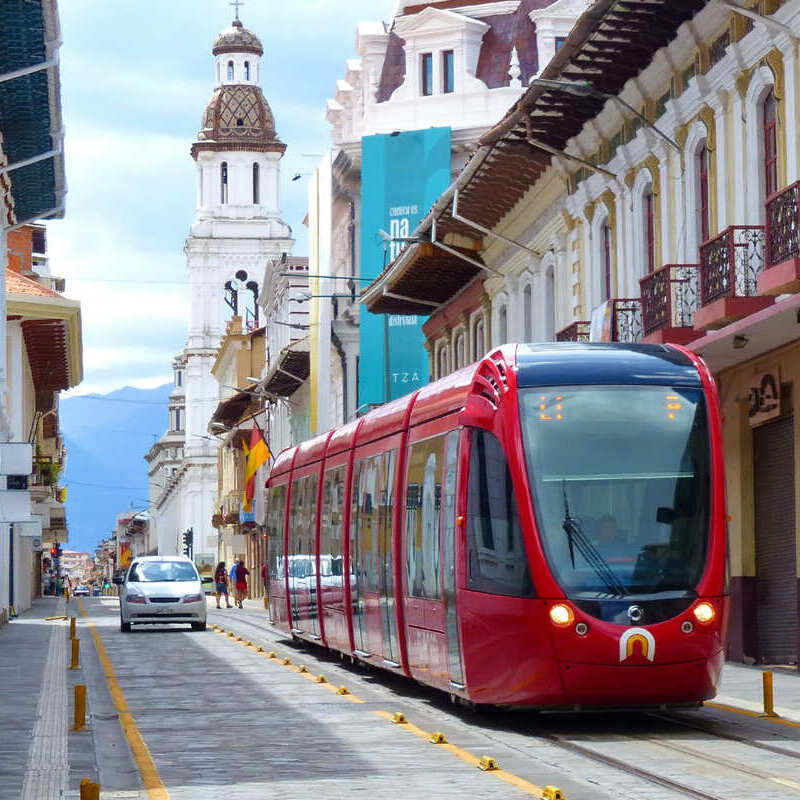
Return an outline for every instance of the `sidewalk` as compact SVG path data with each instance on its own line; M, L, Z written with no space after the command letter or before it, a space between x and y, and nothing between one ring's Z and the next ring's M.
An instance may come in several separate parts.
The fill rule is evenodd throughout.
M34 601L31 609L0 629L0 668L2 700L0 704L0 800L64 800L78 797L81 778L103 783L103 798L144 798L138 788L141 784L119 728L119 722L108 693L95 649L74 600L67 605L63 598L48 597ZM69 732L73 719L73 686L79 683L87 686L87 727L82 732ZM77 617L77 634L80 641L80 669L70 671L69 621L46 617Z
M47 621L44 617L64 614L64 599L46 598L35 602L31 609L0 629L0 673L3 677L2 689L5 699L0 705L0 799L5 800L43 800L60 797L68 787L66 654L67 650L67 623L63 621Z
M764 668L734 663L727 663L724 668L719 693L714 702L760 713L763 709L763 691L762 687ZM800 723L800 672L773 668L774 706L776 713L788 720Z

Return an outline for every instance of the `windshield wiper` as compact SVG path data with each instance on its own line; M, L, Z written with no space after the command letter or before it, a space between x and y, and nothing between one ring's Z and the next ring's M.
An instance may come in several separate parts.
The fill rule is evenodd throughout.
M571 517L569 509L566 486L566 481L563 481L563 491L565 514L563 529L567 535L570 557L573 568L575 567L575 556L574 551L576 547L580 553L611 594L621 597L629 593L627 589L596 548L584 534L577 520Z

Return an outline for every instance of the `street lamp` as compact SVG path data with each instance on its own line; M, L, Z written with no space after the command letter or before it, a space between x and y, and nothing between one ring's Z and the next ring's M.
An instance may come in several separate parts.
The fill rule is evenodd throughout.
M646 116L615 94L604 92L595 88L589 82L557 79L539 78L533 78L529 83L554 91L559 91L579 97L593 97L614 100L639 118L642 122L653 130L680 153L682 148L676 142L648 120Z

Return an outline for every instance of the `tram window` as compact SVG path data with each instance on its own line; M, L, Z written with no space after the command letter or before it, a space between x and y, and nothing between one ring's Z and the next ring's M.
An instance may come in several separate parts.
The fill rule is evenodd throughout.
M353 567L359 588L367 591L377 591L377 548L379 491L377 458L359 460L353 490L352 528L351 539L353 546Z
M344 490L345 468L339 467L325 471L323 487L322 515L320 533L320 572L325 585L339 587L343 585L342 579L343 571L341 542L344 507Z
M522 597L533 596L533 587L519 517L517 502L507 461L501 443L494 435L486 431L475 429L472 434L469 480L467 542L467 580L469 589L488 593Z
M268 549L267 560L270 580L279 581L284 581L284 528L286 497L286 484L269 488L269 493L267 525L267 545Z
M445 439L442 435L412 445L409 450L406 502L406 559L408 590L410 596L437 599L441 597L440 580L440 535L442 478L444 457Z

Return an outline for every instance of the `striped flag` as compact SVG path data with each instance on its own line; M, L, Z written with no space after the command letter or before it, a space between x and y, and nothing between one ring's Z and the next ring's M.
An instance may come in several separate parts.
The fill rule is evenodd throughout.
M245 495L243 507L245 512L251 512L253 508L253 500L256 488L256 475L260 467L265 464L271 455L258 427L254 426L251 432L250 442L249 446L243 442L243 448L247 459L245 471Z

